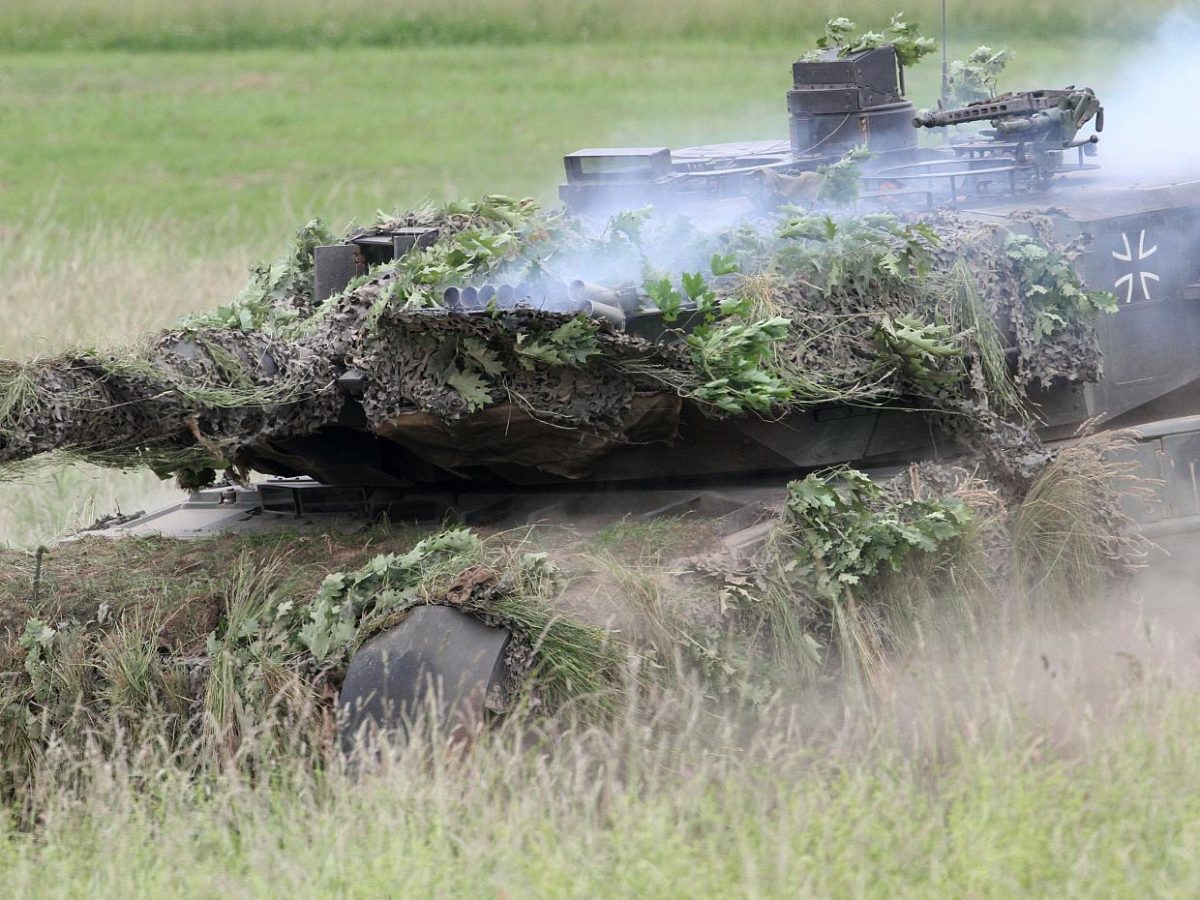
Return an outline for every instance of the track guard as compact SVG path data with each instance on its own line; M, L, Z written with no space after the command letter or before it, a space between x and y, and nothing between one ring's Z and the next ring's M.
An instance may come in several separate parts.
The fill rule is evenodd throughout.
M485 701L490 687L504 676L504 653L511 635L507 629L492 627L456 609L445 606L426 605L415 607L398 627L369 641L352 658L338 699L339 739L343 752L351 753L361 741L371 742L382 736L405 732L410 723L425 714L432 702L439 723L457 726L482 721Z

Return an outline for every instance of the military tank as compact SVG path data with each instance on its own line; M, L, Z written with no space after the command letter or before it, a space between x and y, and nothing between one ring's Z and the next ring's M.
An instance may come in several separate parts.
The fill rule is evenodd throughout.
M794 62L787 99L789 138L780 141L731 143L674 150L662 147L586 148L565 156L561 200L577 218L600 218L645 205L672 215L728 221L782 204L818 203L817 177L865 145L873 155L856 174L857 210L890 210L913 220L952 213L956 222L1031 234L1039 229L1080 250L1071 260L1087 290L1114 292L1121 310L1094 325L1105 363L1104 377L1031 384L1028 394L1038 436L1047 448L1071 439L1085 422L1104 430L1137 426L1139 438L1127 451L1155 483L1153 500L1138 500L1134 512L1151 537L1190 536L1200 527L1200 358L1200 257L1194 251L1200 222L1200 183L1113 182L1095 162L1104 109L1090 89L1034 90L991 97L960 107L917 111L905 95L904 70L892 46L847 53L833 49ZM451 516L468 523L529 521L546 516L698 514L723 520L730 545L761 539L762 527L740 513L778 495L789 480L833 465L849 465L883 476L918 460L956 459L969 451L931 411L866 403L826 403L783 414L713 417L669 389L636 392L615 433L583 435L503 401L446 423L417 408L395 410L384 426L366 424L370 374L348 365L333 373L337 387L329 418L318 428L264 436L239 450L238 466L271 476L262 482L203 487L179 505L105 527L108 536L154 533L183 537L302 526L335 516L430 521ZM394 725L435 692L444 711L476 707L502 678L508 633L449 607L424 607L362 648L351 662L340 700L347 740L367 723ZM704 312L686 296L672 315L626 286L541 277L518 282L439 284L440 307L410 313L446 329L470 322L503 329L511 317L544 313L592 318L617 344L626 337L652 341L666 331L686 333ZM437 226L401 222L314 248L314 302L336 298L375 271L437 242ZM931 147L921 144L920 132L974 123L989 126ZM276 366L266 350L255 365Z

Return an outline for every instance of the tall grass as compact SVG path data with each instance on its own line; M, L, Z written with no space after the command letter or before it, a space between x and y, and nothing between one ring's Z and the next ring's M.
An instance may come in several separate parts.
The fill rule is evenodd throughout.
M0 235L0 356L20 359L72 345L100 346L133 339L147 331L167 326L189 312L209 309L231 299L244 283L254 247L235 251L214 251L196 238L186 223L140 219L82 228L45 210L18 233ZM287 235L270 235L273 244ZM203 230L209 235L217 230L211 226Z
M846 15L878 30L899 7L933 31L940 20L940 4L933 0L897 4L891 0L860 0L851 4L822 0L812 3L781 3L776 0L557 0L382 0L366 8L349 0L124 0L6 0L0 19L0 48L19 50L100 49L151 50L212 50L274 46L307 47L349 45L393 46L418 44L505 43L679 37L748 40L811 37L831 16ZM950 4L956 31L984 28L1009 34L1102 32L1123 35L1152 27L1157 13L1173 6L1172 0L1153 0L1137 5L1104 0L1087 3L1049 3L1036 0L955 0Z
M565 720L478 736L468 750L422 735L355 781L337 766L314 772L308 760L281 758L271 771L226 771L195 781L150 743L118 757L52 752L46 760L34 821L0 834L0 873L12 895L215 896L802 896L1190 896L1200 887L1200 803L1193 788L1200 747L1195 665L1164 630L1173 626L1116 612L1104 627L982 642L972 638L961 653L927 652L874 703L778 697L765 708L717 711L689 694L630 695L622 716L605 730Z

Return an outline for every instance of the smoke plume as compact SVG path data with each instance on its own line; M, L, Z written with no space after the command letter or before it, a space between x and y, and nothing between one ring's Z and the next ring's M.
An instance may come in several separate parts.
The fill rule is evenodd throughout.
M1200 11L1177 9L1164 16L1152 41L1115 70L1115 74L1097 87L1106 112L1106 129L1101 138L1100 160L1107 175L1129 182L1146 184L1200 179L1200 116L1191 101L1191 93L1200 82Z

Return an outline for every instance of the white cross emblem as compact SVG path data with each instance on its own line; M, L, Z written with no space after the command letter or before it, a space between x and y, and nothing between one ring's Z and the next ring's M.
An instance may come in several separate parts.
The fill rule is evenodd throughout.
M1158 244L1146 249L1146 230L1139 231L1137 255L1135 260L1128 233L1122 233L1121 237L1124 245L1124 251L1112 251L1112 256L1119 261L1132 263L1132 270L1118 278L1114 284L1115 288L1125 287L1125 303L1133 302L1135 272L1138 276L1143 297L1141 299L1150 300L1149 281L1160 282L1159 276L1153 272L1142 270L1139 263L1153 255L1158 249Z

